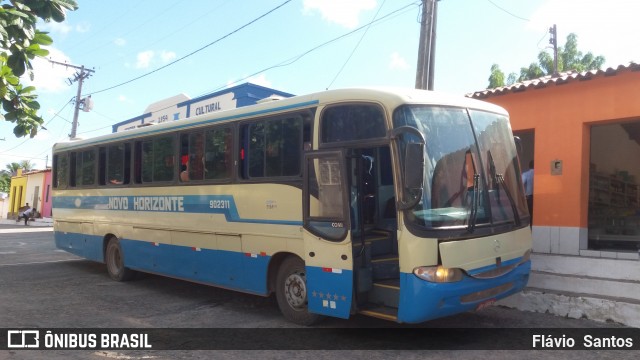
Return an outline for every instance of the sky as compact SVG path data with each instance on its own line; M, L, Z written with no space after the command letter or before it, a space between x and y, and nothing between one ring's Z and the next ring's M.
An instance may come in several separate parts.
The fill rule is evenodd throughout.
M39 29L49 32L54 41L48 48L51 60L87 68L95 72L83 82L82 98L91 95L94 105L93 111L79 113L78 137L89 138L110 133L113 124L141 115L150 104L182 93L192 98L248 82L299 95L331 89L364 86L414 87L420 31L420 0L414 0L121 0L99 1L77 0L80 9L68 13L64 23L39 23ZM640 31L640 0L440 0L438 4L436 37L434 90L461 95L487 88L491 65L497 63L506 75L536 61L539 51L550 51L549 28L556 23L559 46L563 46L569 33L578 34L578 50L606 56L605 69L640 61L640 47L632 41ZM51 165L51 149L54 143L67 140L70 133L78 82L68 83L74 77L75 69L38 59L34 64L36 86L45 127L35 138L15 138L11 122L0 121L0 170L13 161L30 160L38 170Z

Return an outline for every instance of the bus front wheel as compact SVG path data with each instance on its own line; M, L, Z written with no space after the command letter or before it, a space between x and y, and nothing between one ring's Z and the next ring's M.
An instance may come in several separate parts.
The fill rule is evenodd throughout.
M283 262L279 268L277 277L276 294L277 301L280 309L285 318L290 321L297 324L307 326L314 324L324 318L321 315L308 313L308 293L306 283L306 273L304 263L299 257L288 257Z
M119 239L113 236L108 242L106 249L106 255L105 259L109 276L114 280L119 281L127 281L132 279L136 272L124 266L123 253L120 244Z

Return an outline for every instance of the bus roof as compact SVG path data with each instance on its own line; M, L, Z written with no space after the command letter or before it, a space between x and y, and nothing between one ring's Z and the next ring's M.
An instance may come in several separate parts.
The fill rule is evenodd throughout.
M230 122L261 115L273 115L299 109L311 108L329 103L350 102L376 102L384 104L390 111L402 104L426 104L462 107L488 111L508 115L504 109L496 105L462 96L430 91L406 88L346 88L326 91L265 102L249 106L215 112L176 121L138 127L138 128L87 139L74 139L54 144L53 150L69 149L107 142L131 139L152 135L184 128L184 129L217 123Z

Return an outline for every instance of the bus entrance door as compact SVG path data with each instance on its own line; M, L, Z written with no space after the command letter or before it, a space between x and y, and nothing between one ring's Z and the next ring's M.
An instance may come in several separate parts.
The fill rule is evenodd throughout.
M318 151L305 154L303 202L305 260L308 306L310 312L348 319L350 313L353 289L353 273L352 246L349 237L347 186L344 155L341 151Z

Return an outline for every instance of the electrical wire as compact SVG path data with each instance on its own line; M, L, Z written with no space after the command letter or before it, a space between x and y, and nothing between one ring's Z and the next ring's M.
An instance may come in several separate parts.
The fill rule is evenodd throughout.
M414 7L420 5L415 3L415 2L395 10L378 19L374 20L369 23L355 29L316 46L300 54L283 61L275 65L270 66L235 81L231 84L235 84L241 81L248 79L261 73L276 68L288 66L296 62L305 56L325 46L349 36L375 23L378 23L384 20L388 20L399 14L401 12L411 7ZM225 84L202 96L205 96L223 89L230 84Z
M397 16L401 15L410 8L419 6L420 3L413 2L395 10L381 17L359 27L353 30L327 41L288 59L284 60L279 63L267 67L235 81L230 84L235 84L239 82L250 78L266 71L282 67L288 66L296 62L305 56L321 48L351 35L357 32L369 27L374 24L380 23L384 21L392 19ZM216 92L229 86L229 84L225 84L197 96L198 97L206 96ZM170 105L168 106L155 111L162 111L173 107L176 105ZM103 90L100 90L100 92L108 90L107 88ZM100 130L105 128L100 128L102 129L90 130L93 131ZM96 92L90 93L95 95ZM287 3L283 3L281 6Z
M97 91L85 95L92 95L104 92L130 83L162 70L179 62L211 46L221 41L242 30L258 21L279 9L293 0L286 0L281 4L272 9L260 16L243 25L227 34L200 48L180 58L169 63L154 70L119 84Z
M213 8L208 11L204 12L199 16L184 24L183 26L177 28L166 34L160 36L157 40L150 43L146 44L147 47L151 47L159 43L168 41L166 40L172 37L178 33L195 24L203 18L208 17L211 13L216 12L222 7L227 4L229 0L225 0L217 6ZM114 58L113 60L107 61L98 65L97 68L103 68L117 61L120 58ZM131 56L131 52L124 55L127 56Z
M486 0L490 3L497 8L510 15L518 19L529 22L531 20L517 15L516 15L509 11L501 7L495 3L491 0Z
M370 22L348 57L340 69L326 89L328 90L333 84L342 72L354 54L364 38L373 23L374 22ZM381 10L386 2L386 0L384 0L378 9L372 20L372 21L376 19Z
M48 125L57 117L59 117L58 114L64 110L67 106L69 104L70 104L73 98L66 103L64 105L59 111L55 113L51 119L44 125L41 127L45 127ZM10 155L6 154L6 153L17 148L21 146L26 142L32 139L33 138L26 138L24 141L13 147L5 150L0 151L0 154L8 156ZM67 120L61 117L59 118L61 118L66 121L68 121Z

